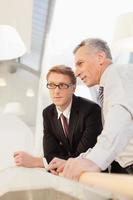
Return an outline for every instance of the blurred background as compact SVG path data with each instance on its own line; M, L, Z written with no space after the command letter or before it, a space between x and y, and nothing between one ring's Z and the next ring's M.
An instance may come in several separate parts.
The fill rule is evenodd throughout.
M73 56L72 52L76 45L82 40L89 37L97 37L107 41L112 51L114 63L133 63L133 1L129 0L99 0L34 0L12 0L0 0L0 24L6 24L12 26L18 31L26 46L27 50L26 54L24 56L8 61L0 61L0 114L7 113L12 113L17 115L32 131L35 141L35 148L37 153L41 154L42 150L41 147L43 131L42 124L42 110L51 103L49 97L48 91L47 91L45 78L49 68L58 64L66 64L74 69ZM78 82L76 94L97 101L97 87L88 89L80 80Z

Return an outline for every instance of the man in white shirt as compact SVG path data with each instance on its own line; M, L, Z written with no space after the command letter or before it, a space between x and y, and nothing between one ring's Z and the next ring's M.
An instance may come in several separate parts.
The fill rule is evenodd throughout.
M71 179L78 180L81 174L86 171L101 172L99 171L107 169L110 164L115 160L125 169L127 173L133 174L133 93L132 95L133 87L133 66L131 65L117 66L112 63L112 58L110 50L106 42L100 39L94 38L90 38L83 41L78 45L74 51L75 59L76 72L76 76L78 77L89 87L93 86L98 84L103 87L103 105L102 112L104 120L104 125L103 130L99 136L96 144L91 151L86 152L83 156L75 159L71 158L66 162L63 172L64 176Z
M71 157L77 157L80 153L85 152L88 148L92 148L95 144L98 136L102 129L101 116L101 111L99 106L95 103L91 101L84 98L75 96L74 94L76 86L76 78L72 69L68 67L63 65L59 65L51 68L47 75L47 87L49 90L50 96L53 103L44 109L43 113L44 131L43 144L44 154L45 158L38 158L24 152L19 151L14 153L15 162L17 166L32 167L43 167L47 168L47 163L51 162L52 167L50 170L52 173L57 174L59 168L64 164L65 160ZM59 166L54 167L55 162Z

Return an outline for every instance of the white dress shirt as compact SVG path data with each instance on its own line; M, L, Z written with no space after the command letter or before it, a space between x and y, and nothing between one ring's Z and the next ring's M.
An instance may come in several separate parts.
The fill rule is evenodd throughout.
M59 107L56 107L58 115L58 120L60 117L62 113L66 118L67 120L68 125L69 124L70 114L71 110L72 100L70 103L64 111L62 112L57 108ZM63 122L61 117L61 122L63 127ZM64 127L63 128L64 130Z
M66 117L68 125L69 123L70 115L72 103L72 100L70 103L64 111L62 113L58 108L57 106L56 108L58 116L58 120L61 114L62 114ZM44 156L43 161L44 166L47 170L48 165L47 161ZM64 129L63 122L61 118L61 121L63 129Z
M133 164L133 91L133 65L124 65L119 66L115 65L110 65L104 72L102 76L100 81L100 85L104 87L104 92L103 113L105 122L104 127L102 132L99 136L96 144L91 151L86 152L85 157L91 160L99 166L104 171L111 163L114 159L123 167L129 166L129 165Z

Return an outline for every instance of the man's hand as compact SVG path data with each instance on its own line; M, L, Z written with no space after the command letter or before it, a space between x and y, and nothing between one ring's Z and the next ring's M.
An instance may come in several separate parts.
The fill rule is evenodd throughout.
M16 164L16 166L20 166L32 168L37 167L44 167L43 163L43 159L38 157L35 157L27 153L22 151L17 151L19 152L15 152L14 155L14 160Z
M79 180L80 175L84 172L88 171L89 172L100 172L100 168L92 161L88 159L82 158L70 158L66 161L65 165L62 175L67 178L77 181Z
M56 158L53 158L51 162L49 164L48 169L52 174L57 175L63 171L66 161L66 160L58 158L54 157Z

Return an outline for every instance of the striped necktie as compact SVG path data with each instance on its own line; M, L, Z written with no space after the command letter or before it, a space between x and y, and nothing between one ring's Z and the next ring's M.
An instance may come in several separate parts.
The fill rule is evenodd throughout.
M63 115L63 112L60 116L62 120L63 124L63 128L65 136L68 137L68 127L69 127L67 122L67 118Z
M98 96L99 100L100 103L102 109L103 108L103 104L104 96L103 97L104 88L105 87L101 86L99 88L99 98ZM104 124L104 119L103 112L101 112L102 122L103 126ZM108 172L111 173L111 166L112 168L111 163L108 167Z
M99 95L98 96L99 102L102 108L103 106L103 94L104 88L105 87L101 86L99 88Z
M99 88L99 93L98 98L101 108L101 115L102 123L104 126L104 122L103 109L103 105L104 95L103 97L104 88L105 87L101 86Z

